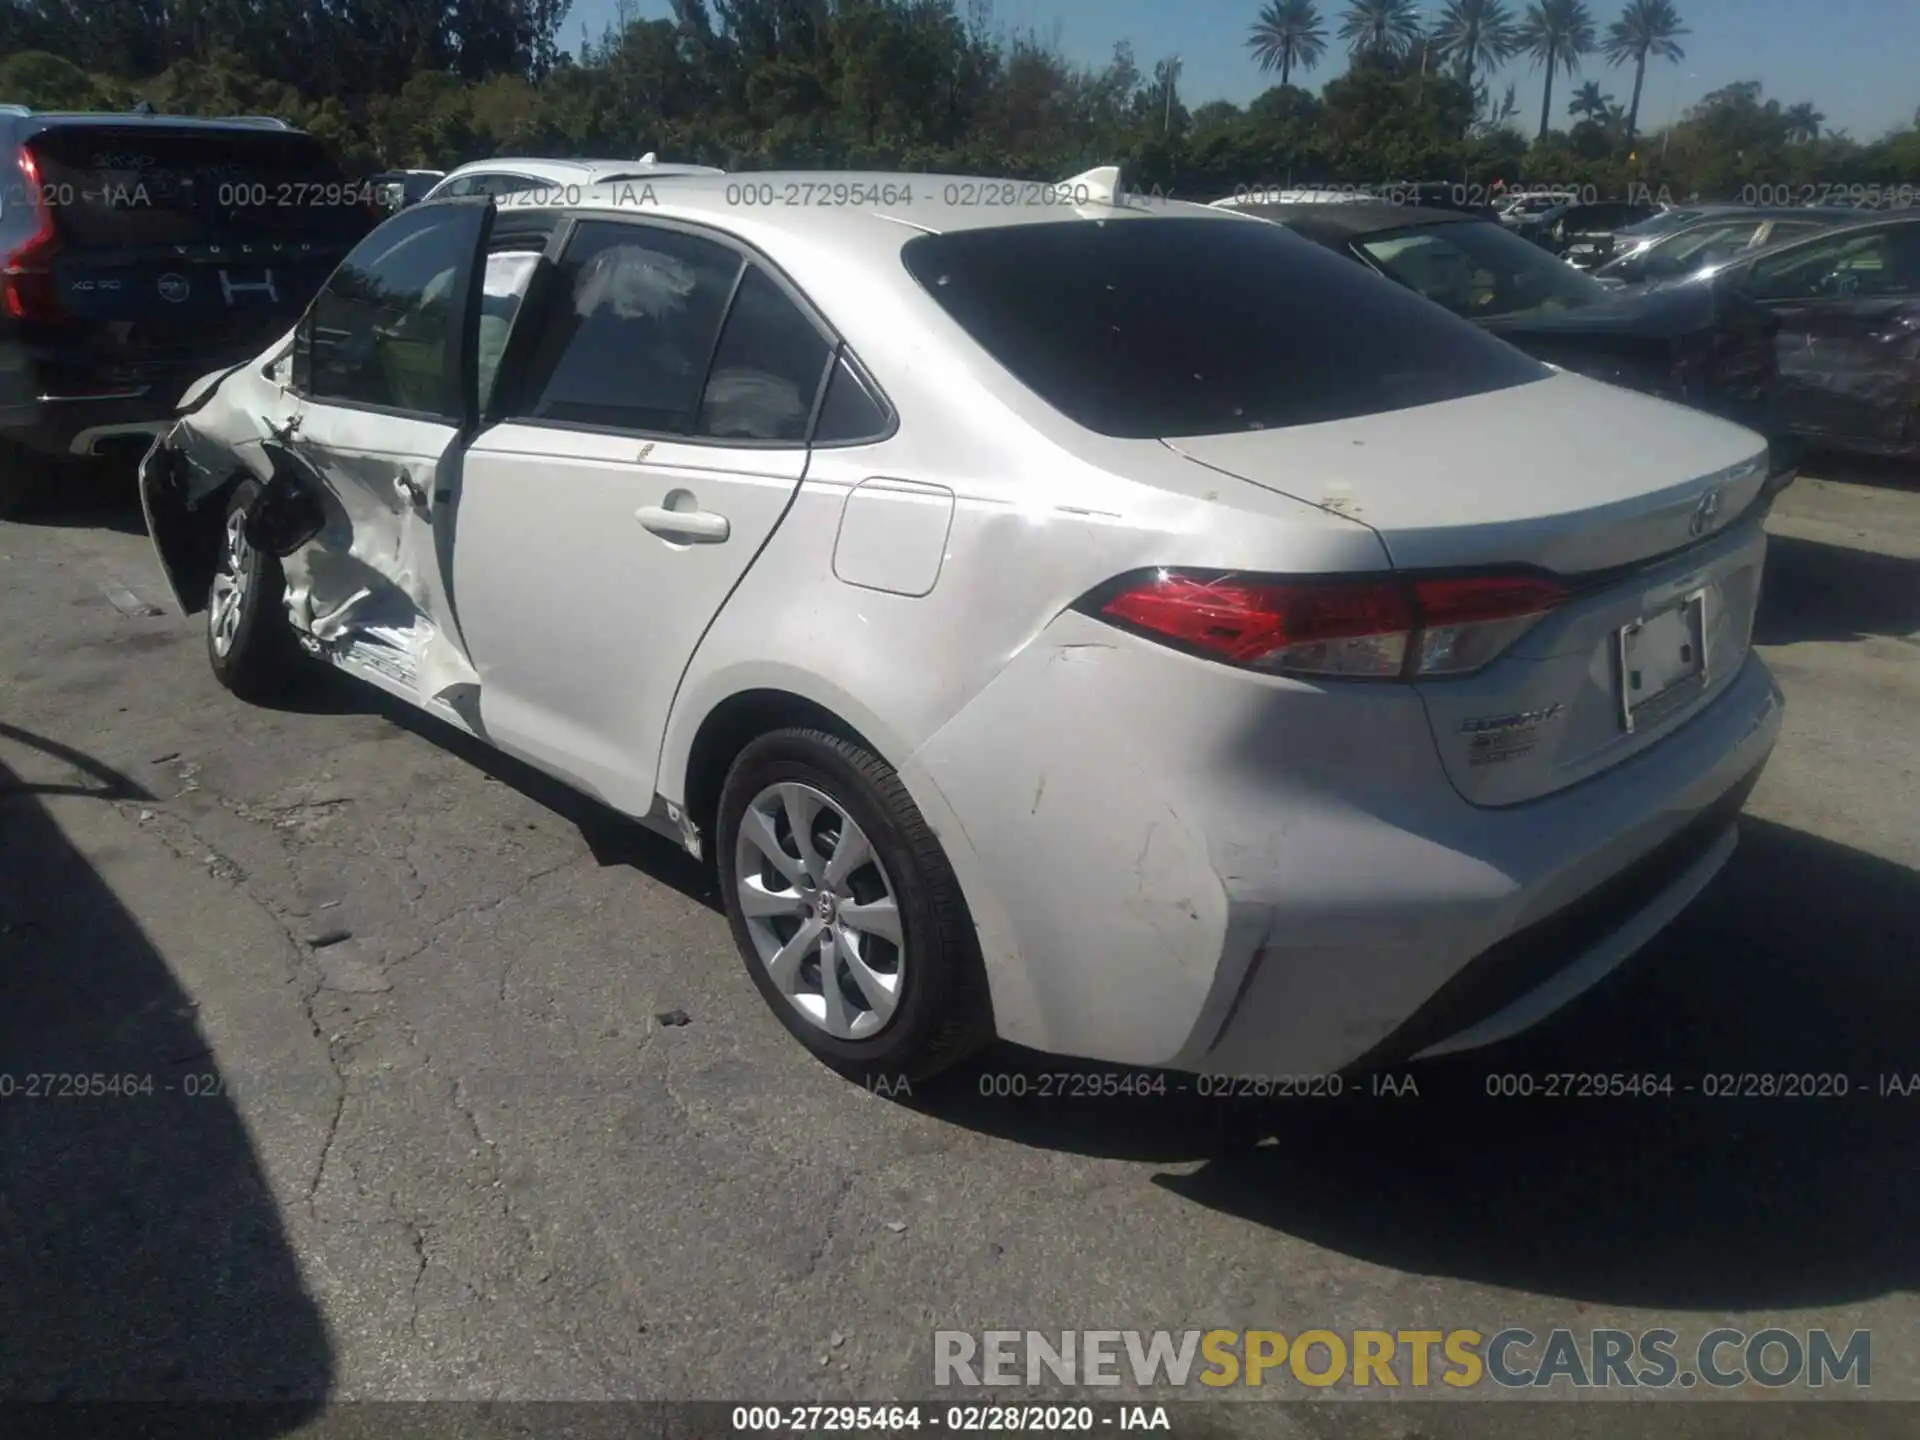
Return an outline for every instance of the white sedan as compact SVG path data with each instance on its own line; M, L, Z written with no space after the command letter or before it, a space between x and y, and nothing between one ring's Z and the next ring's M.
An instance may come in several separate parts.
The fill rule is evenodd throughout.
M1055 186L917 174L685 176L657 189L611 184L567 205L431 201L388 220L344 262L295 331L247 366L199 382L141 470L155 543L181 606L207 610L212 669L236 693L263 698L316 660L396 696L661 830L717 866L739 952L772 1010L813 1053L849 1074L928 1076L997 1036L1059 1054L1226 1074L1322 1073L1489 1043L1545 1016L1639 948L1706 885L1735 845L1735 816L1776 741L1782 700L1749 642L1765 550L1765 442L1735 425L1543 366L1426 301L1278 228L1222 210L1129 200L1108 169Z

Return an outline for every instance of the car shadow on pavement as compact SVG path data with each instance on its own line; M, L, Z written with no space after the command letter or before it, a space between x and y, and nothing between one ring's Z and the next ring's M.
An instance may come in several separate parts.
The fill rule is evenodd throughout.
M1833 482L1896 489L1920 490L1920 461L1813 449L1804 457L1799 468L1801 474Z
M0 764L0 1204L0 1401L251 1400L263 1403L222 1413L220 1432L242 1436L282 1435L310 1419L333 1381L333 1354L319 1311L307 1292L243 1121L225 1092L188 994L101 877L64 837L42 796L140 797L138 785L89 760L9 728L8 737L70 761L99 784L31 786ZM85 1411L71 1413L74 1434L89 1431ZM40 1415L57 1423L65 1408Z
M1754 644L1778 645L1812 641L1853 641L1870 636L1907 637L1920 632L1920 560L1786 536L1770 536L1763 589L1753 634Z
M1204 1159L1191 1173L1161 1175L1155 1182L1194 1202L1375 1264L1603 1304L1720 1309L1847 1303L1916 1285L1920 1269L1920 970L1913 965L1912 916L1920 913L1920 873L1786 827L1747 817L1735 858L1695 906L1625 969L1537 1030L1489 1051L1416 1065L1392 1076L1397 1095L1374 1094L1370 1077L1347 1077L1340 1097L1254 1106L1175 1099L1041 1097L1037 1077L1053 1071L1125 1078L1116 1070L999 1051L914 1102L939 1117L1027 1143L1159 1163ZM1671 1093L1613 1098L1548 1098L1551 1075L1671 1077ZM1780 1090L1779 1075L1815 1077L1795 1083L1827 1098L1740 1093ZM1526 1084L1532 1097L1488 1095ZM1887 1075L1910 1095L1881 1093ZM1025 1098L981 1093L1019 1088Z
M315 663L297 682L275 698L274 708L292 713L375 715L450 753L495 780L513 788L576 828L599 866L628 866L721 914L725 911L713 873L672 841L582 793L445 722L367 684Z
M145 536L148 531L138 492L137 457L119 456L66 464L38 480L6 519L23 525L107 530L128 535Z

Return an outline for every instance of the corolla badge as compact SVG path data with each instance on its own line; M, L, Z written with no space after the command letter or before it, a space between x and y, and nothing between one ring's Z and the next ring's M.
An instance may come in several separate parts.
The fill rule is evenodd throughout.
M191 291L190 283L186 277L178 273L170 272L160 276L157 283L158 292L161 298L170 303L183 303L189 298Z
M1693 510L1689 522L1689 534L1693 537L1702 536L1717 523L1721 501L1721 490L1713 489L1703 494Z
M1475 767L1507 762L1535 752L1538 748L1542 727L1561 718L1565 711L1565 704L1557 702L1538 709L1499 715L1467 718L1460 726L1460 732L1468 736L1468 764Z
M1546 722L1558 719L1564 714L1564 704L1557 702L1542 708L1490 717L1469 718L1460 725L1463 734L1480 734L1506 732L1533 727Z

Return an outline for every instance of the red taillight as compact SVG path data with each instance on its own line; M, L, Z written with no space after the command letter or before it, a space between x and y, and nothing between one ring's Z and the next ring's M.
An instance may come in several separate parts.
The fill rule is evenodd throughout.
M59 298L51 264L59 243L52 210L47 202L36 159L29 146L22 148L18 164L25 182L22 191L36 212L37 224L34 234L0 259L0 306L10 318L28 321L59 322L70 318Z
M1568 599L1568 591L1553 580L1537 575L1492 573L1472 576L1416 578L1411 582L1421 623L1408 672L1415 677L1465 674L1482 668L1504 652L1545 615Z
M1563 586L1541 576L1501 573L1425 578L1392 576L1349 579L1286 579L1162 570L1121 581L1088 608L1098 615L1212 658L1274 672L1344 677L1399 678L1461 674L1484 667L1568 596Z

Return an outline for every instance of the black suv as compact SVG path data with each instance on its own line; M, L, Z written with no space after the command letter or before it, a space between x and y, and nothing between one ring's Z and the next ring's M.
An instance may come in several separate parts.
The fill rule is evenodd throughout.
M0 104L0 511L57 458L96 455L151 442L190 383L213 370L242 362L292 325L343 255L382 219L370 183L349 181L317 140L272 119L205 120L142 114L54 114Z

